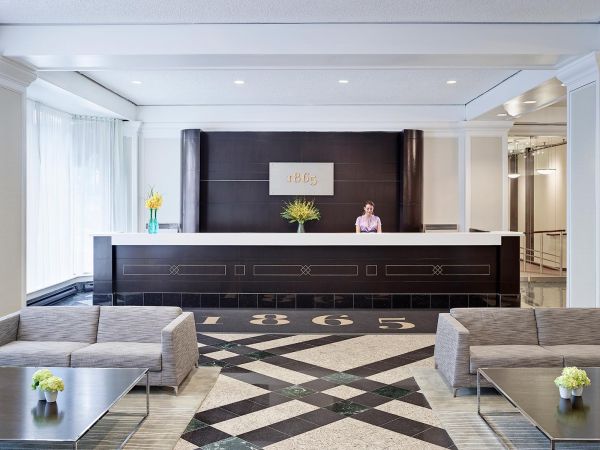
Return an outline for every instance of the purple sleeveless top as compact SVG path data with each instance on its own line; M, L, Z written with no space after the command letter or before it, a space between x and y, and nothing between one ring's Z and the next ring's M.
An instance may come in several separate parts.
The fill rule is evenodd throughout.
M380 225L381 221L379 217L374 215L369 219L364 215L357 217L355 225L360 227L360 231L363 232L370 233L374 232L376 233L378 229L378 225Z

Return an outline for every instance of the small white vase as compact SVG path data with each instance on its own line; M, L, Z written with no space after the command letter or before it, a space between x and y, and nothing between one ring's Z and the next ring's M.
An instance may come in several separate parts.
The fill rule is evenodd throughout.
M58 391L44 391L45 395L45 398L47 402L56 402Z
M37 390L38 397L38 401L46 401L45 392L38 387L36 390Z
M581 388L573 389L572 389L571 393L573 397L578 397L582 396L583 391L583 387L579 387Z
M559 386L560 397L564 399L570 399L571 397L571 389L565 387Z

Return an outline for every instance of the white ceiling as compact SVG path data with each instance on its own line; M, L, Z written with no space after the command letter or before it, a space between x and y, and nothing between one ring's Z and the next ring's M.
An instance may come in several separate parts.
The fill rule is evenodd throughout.
M550 106L557 108L562 108L566 115L566 89L559 80L555 78L551 79L532 89L526 91L478 117L477 120L514 120L517 122L531 122L534 113ZM547 123L548 118L542 118L540 113L537 118ZM523 103L526 101L536 103Z
M132 1L118 0L0 0L0 23L27 24L79 24L186 23L391 23L420 23L424 22L447 23L465 23L470 22L489 23L598 23L600 19L600 1L596 0L382 0L375 1L363 0L139 0Z
M433 70L379 70L375 69L357 70L348 69L336 70L304 70L300 69L280 70L240 70L135 71L110 71L82 72L88 77L138 105L449 105L464 105L481 93L501 82L516 72L508 70L441 69ZM244 80L244 85L235 85L234 80ZM456 80L457 84L447 85L447 80ZM350 81L346 84L339 84L340 79ZM134 80L143 84L133 84Z
M498 120L497 114L509 101L554 76L555 70L592 51L600 51L600 0L170 0L0 0L0 55L25 64L47 74L68 74L60 85L62 89L78 88L92 102L101 97L98 84L119 95L107 103L120 105L124 98L136 105L151 107L178 106L274 106L296 106L305 111L307 106L361 107L365 118L377 106L405 107L404 117L412 117L415 107L421 107L422 117L431 116L431 109L439 106L440 118L457 105L466 105L449 120ZM532 110L519 103L512 116ZM554 92L552 100L546 97L536 105L549 104L562 94ZM83 83L75 83L76 71L86 76ZM241 87L232 83L237 78L246 81ZM349 84L338 84L339 79L349 79ZM456 85L447 85L446 80L457 80ZM137 109L128 101L125 109Z

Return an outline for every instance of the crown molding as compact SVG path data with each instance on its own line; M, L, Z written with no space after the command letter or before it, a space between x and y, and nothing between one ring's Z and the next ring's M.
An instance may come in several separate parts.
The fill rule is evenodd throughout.
M514 121L465 121L459 123L458 127L462 134L466 136L476 136L499 137L507 136L514 124Z
M566 124L520 124L516 123L509 133L509 136L560 136L567 137L567 128Z
M0 86L20 93L24 93L29 85L37 78L35 71L23 65L2 56L0 56Z
M598 79L599 73L599 53L595 52L592 52L558 70L556 74L557 78L563 82L567 87L569 91L579 88Z

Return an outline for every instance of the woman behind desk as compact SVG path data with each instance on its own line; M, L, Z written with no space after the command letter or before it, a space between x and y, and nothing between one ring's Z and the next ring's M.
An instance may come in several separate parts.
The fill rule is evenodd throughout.
M355 226L356 233L382 233L382 228L381 221L379 217L373 214L374 210L374 203L371 201L366 201L363 208L364 214L356 219Z

